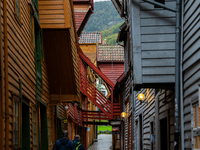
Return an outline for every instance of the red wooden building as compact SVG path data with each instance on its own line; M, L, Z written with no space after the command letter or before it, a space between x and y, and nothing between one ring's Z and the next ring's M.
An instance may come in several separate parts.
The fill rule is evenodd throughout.
M76 28L78 36L80 36L86 24L89 19L91 14L92 14L94 9L93 0L73 0L74 7L74 11L76 23Z
M97 58L98 66L102 72L103 73L112 81L112 83L116 84L117 80L121 75L124 71L124 51L122 46L116 45L110 45L106 44L104 45L98 45L97 50Z

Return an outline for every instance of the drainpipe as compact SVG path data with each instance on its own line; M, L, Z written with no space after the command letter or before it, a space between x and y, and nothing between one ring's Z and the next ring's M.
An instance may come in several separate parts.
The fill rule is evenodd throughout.
M3 0L3 12L4 20L3 18L4 22L4 57L5 61L4 65L5 69L5 123L6 121L5 128L5 149L8 150L9 148L9 98L8 91L9 93L8 88L8 45L7 41L8 43L7 36L7 4L6 0Z
M132 131L133 135L132 133L133 139L133 150L135 149L135 143L136 145L135 140L135 91L133 91L133 79L132 81L132 101L133 99L132 104Z
M0 37L0 73L1 71L0 78L0 97L2 101L0 101L0 107L1 105L0 110L0 117L1 121L0 122L0 149L3 149L3 131L4 133L3 124L4 120L3 119L3 104L4 106L3 100L4 96L3 95L3 86L4 88L3 83L3 74L2 76L3 70L3 60L2 45L2 28L0 28L0 34L1 32ZM2 20L2 18L0 17L0 23ZM0 11L0 15L1 16L2 15ZM0 7L1 9L1 5L0 3Z
M180 69L180 74L181 72L180 77L180 109L181 121L180 119L181 125L181 150L184 150L184 113L183 109L184 111L183 100L183 72L182 74L183 70L183 63L182 65L183 59L183 21L184 7L184 3L182 0L181 9L181 41L180 52L181 50L180 55L181 55L180 58L180 64L181 62Z
M176 3L176 9L177 7L176 16L176 35L175 56L175 125L174 123L175 128L174 135L174 142L175 150L178 150L179 148L179 117L179 105L180 97L179 99L180 83L180 0L177 0Z

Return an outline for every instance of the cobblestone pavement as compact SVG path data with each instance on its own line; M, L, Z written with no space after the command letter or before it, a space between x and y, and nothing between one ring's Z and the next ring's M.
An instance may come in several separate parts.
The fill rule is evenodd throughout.
M98 136L98 142L94 142L87 150L112 150L110 148L112 145L112 134L101 134L99 135Z

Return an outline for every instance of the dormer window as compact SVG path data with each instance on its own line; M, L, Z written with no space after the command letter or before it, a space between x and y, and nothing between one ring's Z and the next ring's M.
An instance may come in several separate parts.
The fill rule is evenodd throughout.
M165 0L154 0L157 2L162 3L160 4L165 4ZM155 5L154 4L154 8L162 8L162 7Z

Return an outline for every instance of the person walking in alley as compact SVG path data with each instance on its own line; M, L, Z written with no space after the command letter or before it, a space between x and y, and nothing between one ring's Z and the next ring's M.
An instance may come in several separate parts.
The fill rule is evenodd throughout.
M73 146L73 150L85 150L83 145L81 144L80 137L79 135L75 135L74 138L73 142L72 140Z
M53 150L72 150L73 144L68 138L68 131L66 130L65 129L62 133L63 138L60 139L56 141L56 142L54 146Z

